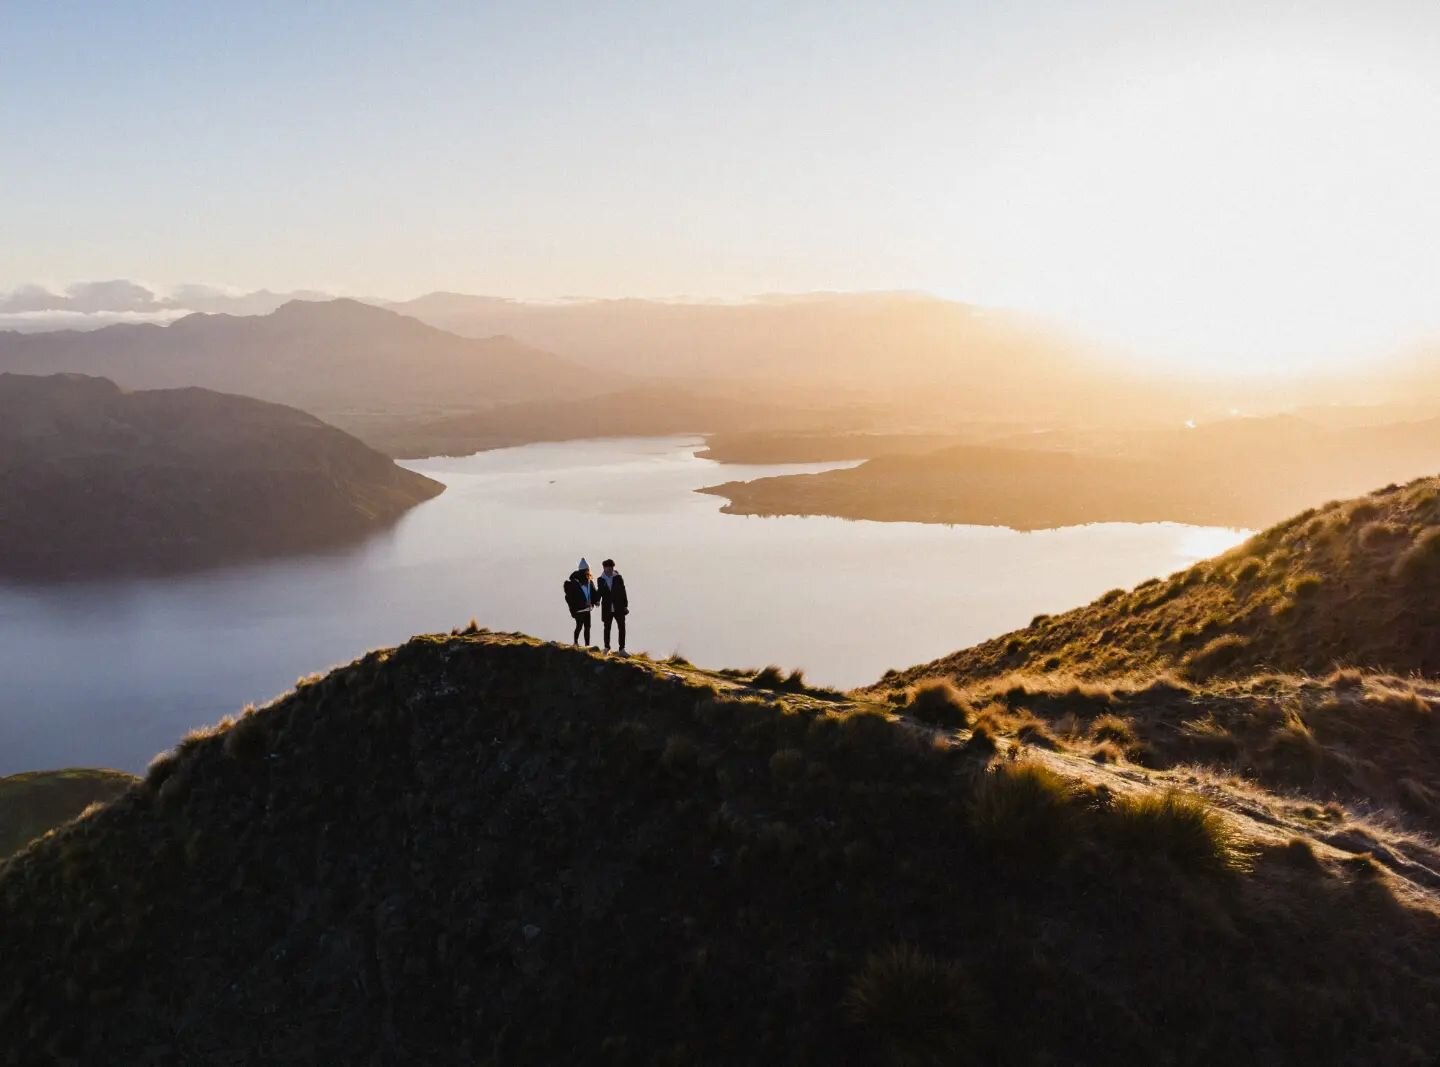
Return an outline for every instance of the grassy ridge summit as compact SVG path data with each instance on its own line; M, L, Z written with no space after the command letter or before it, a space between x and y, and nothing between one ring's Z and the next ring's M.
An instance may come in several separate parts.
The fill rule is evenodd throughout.
M1301 513L1258 534L1227 553L1164 579L1153 579L1130 591L1114 590L1088 606L1053 616L1039 616L1029 627L895 675L900 683L941 674L966 683L1019 671L1065 671L1084 678L1174 670L1196 678L1249 675L1261 669L1325 674L1337 666L1356 666L1403 674L1440 675L1440 479L1428 477Z
M709 673L679 662L610 659L517 636L468 632L415 639L304 683L272 705L191 735L116 802L50 834L1 865L0 1029L13 1062L172 1062L1033 1064L1044 1063L1428 1064L1440 1035L1440 913L1425 881L1296 827L1178 792L1178 776L1134 774L989 730L940 690L898 705L811 690L779 671Z
M0 857L10 854L37 836L80 815L89 805L107 802L122 793L137 781L134 776L116 771L80 768L44 772L31 772L0 777Z
M45 577L193 567L261 556L326 548L362 537L444 490L442 484L404 469L347 434L297 409L197 388L127 392L108 380L77 375L27 376L0 373L0 575Z

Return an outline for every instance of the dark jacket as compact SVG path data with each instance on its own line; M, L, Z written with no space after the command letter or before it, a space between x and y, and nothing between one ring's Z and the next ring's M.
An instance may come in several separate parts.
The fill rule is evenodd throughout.
M602 608L602 617L607 619L616 616L623 616L628 614L628 596L623 578L617 570L608 585L602 578L598 583Z
M564 581L563 590L566 603L572 616L582 614L587 606L584 594L585 582L583 572L575 571ZM599 603L599 595L593 580L588 582L590 594L589 606L593 606Z

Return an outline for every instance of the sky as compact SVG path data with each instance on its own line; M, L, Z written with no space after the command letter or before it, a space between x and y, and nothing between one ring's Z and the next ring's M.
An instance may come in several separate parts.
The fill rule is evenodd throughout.
M190 283L403 298L438 289L532 298L684 295L730 299L756 293L901 289L1033 312L1172 366L1228 369L1310 367L1371 356L1440 332L1440 4L1400 2L1090 2L670 3L96 3L0 0L0 288L127 277L158 288Z

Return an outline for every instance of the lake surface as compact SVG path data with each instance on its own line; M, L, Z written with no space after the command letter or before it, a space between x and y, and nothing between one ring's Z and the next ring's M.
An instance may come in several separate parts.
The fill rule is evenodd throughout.
M1107 590L1174 571L1242 540L1243 532L1169 524L1107 524L1028 533L994 528L723 515L721 498L693 493L704 484L837 466L723 466L692 456L698 439L674 438L544 444L406 464L446 483L449 489L364 545L335 554L155 579L0 588L0 773L91 764L137 771L191 728L287 690L297 679L422 632L445 631L474 617L482 626L568 640L572 631L560 584L584 554L598 574L600 559L615 557L631 596L629 647L664 655L677 651L707 666L802 666L814 682L849 688L1026 624L1035 614L1078 606Z

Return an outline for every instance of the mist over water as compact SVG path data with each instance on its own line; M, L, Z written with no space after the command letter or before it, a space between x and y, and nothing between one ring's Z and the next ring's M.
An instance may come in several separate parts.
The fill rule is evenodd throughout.
M814 683L850 687L874 681L888 668L918 663L1023 625L1035 614L1074 607L1110 589L1169 573L1242 540L1241 531L1168 524L1109 524L1027 533L995 528L724 515L721 500L692 490L722 481L830 469L833 465L726 467L693 457L695 438L550 443L406 464L449 485L445 494L413 510L394 528L352 551L177 577L0 588L0 773L75 765L141 770L153 754L171 746L188 730L285 691L297 679L418 633L447 630L473 617L483 626L568 641L571 629L560 585L583 554L598 573L600 559L614 556L630 587L630 650L682 654L704 666L801 666Z

